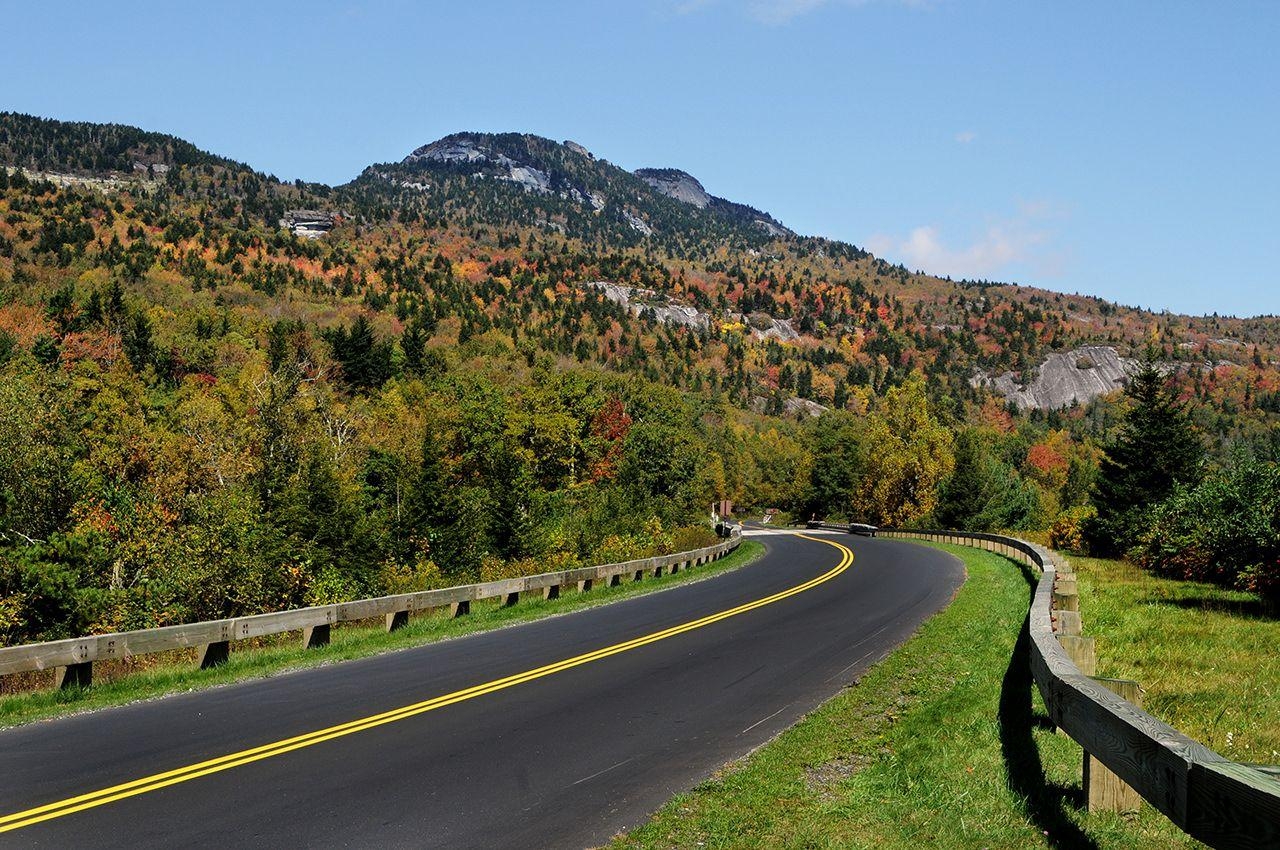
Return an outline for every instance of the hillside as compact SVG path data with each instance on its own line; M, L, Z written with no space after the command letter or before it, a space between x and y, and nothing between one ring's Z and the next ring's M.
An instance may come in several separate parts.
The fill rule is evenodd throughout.
M1086 297L916 274L845 243L794 234L764 212L710 195L695 178L674 168L628 172L576 145L520 134L457 133L409 152L401 162L371 166L345 186L282 182L168 136L112 125L75 124L0 114L0 466L0 639L101 626L149 625L526 569L532 561L609 558L671 543L671 528L699 520L712 500L872 518L928 515L954 462L949 434L971 432L1016 494L1006 525L1040 528L1086 501L1100 446L1117 424L1115 376L1062 383L1071 391L1039 392L1036 380L1081 367L1083 345L1108 364L1157 345L1219 458L1238 450L1280 458L1280 320L1157 315ZM870 470L894 468L882 437L934 434L893 418L916 410L944 431L912 497L870 487ZM243 597L201 594L199 585L229 586L233 573Z

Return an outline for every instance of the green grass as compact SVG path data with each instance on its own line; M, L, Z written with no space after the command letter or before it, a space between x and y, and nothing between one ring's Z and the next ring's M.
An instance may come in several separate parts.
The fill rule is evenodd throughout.
M1243 762L1280 765L1280 618L1254 595L1197 582L1176 581L1155 576L1122 561L1070 557L1077 572L1084 634L1096 637L1099 676L1133 679L1144 688L1144 709L1229 758Z
M694 581L741 567L758 558L765 549L759 542L744 540L737 550L719 561L656 579L650 577L639 583L628 582L616 588L598 587L585 593L570 592L554 600L543 600L538 594L526 594L517 605L502 608L497 600L473 603L471 615L451 619L446 611L412 617L408 626L389 634L379 625L361 624L333 628L330 646L309 650L302 649L296 635L280 636L263 646L249 647L234 643L229 662L210 670L198 670L189 658L167 660L139 672L82 689L33 691L0 697L0 728L73 712L84 711L213 686L392 651L583 609Z
M1080 798L1081 749L1050 729L1029 674L1026 640L1021 637L1032 581L1021 567L996 555L962 547L937 546L964 559L970 576L951 606L928 621L915 636L848 688L777 738L692 791L675 798L643 826L614 840L618 848L976 848L1094 847L1111 848L1198 846L1148 805L1134 817L1084 813Z

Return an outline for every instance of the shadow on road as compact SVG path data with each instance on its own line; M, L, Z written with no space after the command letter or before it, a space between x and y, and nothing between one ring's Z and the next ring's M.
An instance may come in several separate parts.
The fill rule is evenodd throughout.
M1034 711L1032 689L1034 685L1030 670L1030 641L1027 621L1024 620L1002 683L999 708L1000 739L1009 787L1019 796L1026 814L1045 835L1050 847L1074 850L1078 848L1097 848L1097 844L1066 815L1067 806L1078 808L1084 805L1081 788L1048 782L1033 733L1037 730L1053 729L1046 715ZM1034 592L1036 577L1027 566L1023 566L1023 573Z

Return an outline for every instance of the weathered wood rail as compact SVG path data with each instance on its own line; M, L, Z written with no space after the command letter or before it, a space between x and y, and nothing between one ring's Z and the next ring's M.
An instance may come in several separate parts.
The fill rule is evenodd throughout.
M1040 575L1031 605L1028 624L1031 647L1030 669L1053 723L1082 746L1085 752L1119 777L1187 833L1210 846L1224 848L1280 848L1280 780L1269 772L1229 760L1133 705L1079 669L1063 646L1079 640L1080 613L1066 608L1074 594L1074 573L1054 552L1033 543L999 535L945 531L876 530L879 537L927 540L981 548L1039 568ZM1062 606L1054 607L1055 595Z
M742 538L737 534L709 547L670 555L480 583L249 616L0 648L0 675L56 668L58 687L89 685L92 679L92 662L196 647L202 668L226 661L233 641L300 630L305 649L327 645L333 624L383 617L388 631L407 625L410 614L448 607L454 616L467 615L472 602L500 597L505 605L515 605L521 594L540 590L545 598L556 598L566 586L588 591L599 582L612 586L687 569L721 558L738 547Z

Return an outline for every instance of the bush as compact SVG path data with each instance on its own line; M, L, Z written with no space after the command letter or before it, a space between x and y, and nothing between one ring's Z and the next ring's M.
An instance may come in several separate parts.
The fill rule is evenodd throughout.
M1244 461L1227 471L1212 476L1195 487L1178 486L1172 496L1152 509L1149 522L1129 554L1139 565L1176 578L1208 581L1254 591L1271 599L1280 595L1280 465Z
M1050 548L1083 554L1086 550L1084 532L1085 525L1096 516L1096 510L1091 506L1077 506L1062 512L1049 528L1049 544Z

